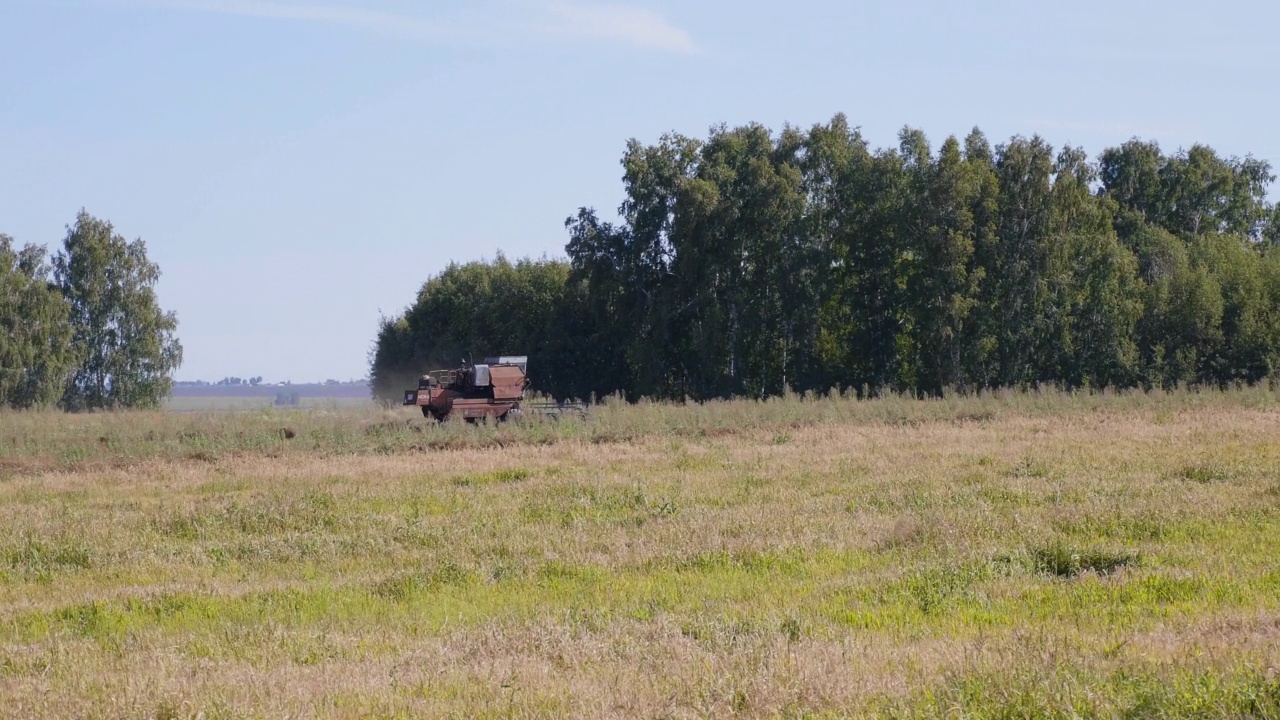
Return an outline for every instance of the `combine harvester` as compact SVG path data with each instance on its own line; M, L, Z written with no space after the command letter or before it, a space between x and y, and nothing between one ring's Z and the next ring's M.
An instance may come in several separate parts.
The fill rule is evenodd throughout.
M501 356L486 358L482 364L466 365L456 369L432 371L422 376L416 390L405 390L403 405L420 407L424 416L442 422L452 417L460 417L469 423L478 423L486 420L507 421L522 418L525 410L534 415L556 419L568 414L585 417L587 407L583 404L546 402L526 403L523 396L530 383L527 373L527 356Z

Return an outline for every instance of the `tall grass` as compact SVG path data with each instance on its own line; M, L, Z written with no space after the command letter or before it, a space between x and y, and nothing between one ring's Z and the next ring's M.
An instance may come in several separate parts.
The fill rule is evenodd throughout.
M603 403L583 421L437 427L406 409L224 413L2 414L0 425L0 717L170 718L639 717L1277 717L1280 701L1280 576L1274 541L1280 533L1280 405L1266 388L1221 393L1115 394L1007 393L937 400L792 397L695 405Z
M585 419L550 420L532 416L520 422L479 428L456 421L440 426L423 419L414 408L334 407L297 410L269 408L247 411L183 412L132 412L71 415L54 412L0 412L0 470L74 468L102 464L122 466L153 459L183 459L213 461L224 456L345 455L389 454L432 450L554 444L564 442L613 443L656 437L698 438L771 431L783 439L790 430L824 424L913 426L929 422L980 423L1008 417L1056 417L1067 419L1110 413L1147 412L1158 423L1180 413L1194 413L1216 408L1275 409L1280 394L1262 386L1225 391L1121 392L998 391L976 395L923 400L896 395L861 401L850 395L791 395L759 401L739 400L692 403L643 402L631 405L610 397L593 406Z

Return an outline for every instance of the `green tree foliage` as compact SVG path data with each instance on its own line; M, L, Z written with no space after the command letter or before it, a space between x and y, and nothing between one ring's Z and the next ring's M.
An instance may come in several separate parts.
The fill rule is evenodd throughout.
M82 211L68 231L61 251L53 259L54 278L69 306L74 348L79 364L66 383L62 404L72 410L155 407L170 393L173 372L181 362L182 348L176 337L176 315L164 312L157 303L154 286L159 277L159 267L147 259L145 244L140 240L129 242L114 232L111 224Z
M1119 238L1136 256L1145 304L1135 333L1145 383L1167 386L1183 383L1222 384L1233 382L1255 382L1273 373L1280 356L1275 260L1270 251L1278 209L1266 201L1266 190L1275 178L1268 163L1250 157L1224 159L1202 144L1166 157L1156 144L1133 140L1100 156L1101 195L1117 204L1115 225Z
M704 141L670 133L651 146L631 140L622 158L624 199L613 223L585 207L566 222L568 262L474 264L453 267L428 282L414 307L384 323L373 356L374 373L418 374L430 364L454 364L464 352L526 351L549 358L533 366L540 386L561 395L623 391L628 397L710 398L840 388L873 394L890 388L928 394L1009 386L1118 387L1255 382L1276 374L1280 350L1280 213L1266 198L1274 177L1268 163L1252 158L1223 158L1202 144L1168 156L1155 143L1133 140L1103 151L1095 163L1078 147L1055 148L1040 137L1016 137L994 148L978 129L933 148L922 132L906 127L895 148L874 150L842 115L805 131L789 127L776 134L759 125L713 128ZM536 294L518 290L540 271L553 274ZM488 319L498 306L515 325L498 328ZM395 396L401 382L388 379L378 392Z
M911 242L906 286L910 293L910 347L917 364L911 373L912 386L933 395L948 387L963 388L973 382L967 370L981 352L980 336L975 317L985 270L974 261L979 229L976 213L983 188L984 170L966 161L959 141L953 137L946 139L935 161L921 132L908 130L902 133L901 151L907 162L910 192L903 214L908 221L907 236Z
M1081 148L1063 148L1055 165L1049 242L1050 258L1047 271L1052 342L1046 351L1052 358L1047 372L1040 371L1043 378L1073 386L1131 386L1136 370L1137 348L1132 336L1141 312L1140 292L1136 275L1136 261L1132 253L1122 246L1114 229L1113 204L1093 197L1090 189L1096 178L1096 171Z
M75 357L71 344L72 329L68 321L70 307L50 279L44 248L30 245L18 250L14 249L11 238L0 234L0 405L19 409L54 405L62 397L65 379L74 365Z
M487 355L530 355L537 390L561 397L587 397L595 389L586 382L595 375L594 355L586 344L589 327L585 302L576 285L569 282L569 265L562 261L520 261L513 264L500 254L494 261L452 265L423 285L413 306L401 316L383 319L370 360L374 395L396 399L404 388L414 386L419 375L429 369L457 367L462 362L479 361Z

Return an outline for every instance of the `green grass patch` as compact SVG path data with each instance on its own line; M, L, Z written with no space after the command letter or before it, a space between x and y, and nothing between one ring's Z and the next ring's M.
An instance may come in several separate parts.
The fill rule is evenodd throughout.
M39 539L32 534L27 534L17 545L3 551L5 566L17 576L51 583L55 573L88 569L93 565L89 546L81 541L60 539L48 540Z
M477 581L476 573L463 568L451 561L445 561L437 566L421 571L396 575L377 582L372 588L372 593L380 597L399 601L403 601L446 586L461 587Z
M1178 469L1174 476L1179 479L1199 483L1212 483L1229 481L1237 477L1237 472L1225 463L1214 461L1208 461L1185 465Z
M473 473L456 476L451 482L458 487L471 487L498 484L511 484L520 482L534 477L534 473L530 470L519 468L511 468L482 473Z
M341 514L332 495L321 491L309 490L298 498L282 494L253 496L243 500L238 499L220 503L207 503L195 510L165 514L153 518L153 526L158 532L183 540L192 540L231 532L252 535L267 535L283 533L301 533L337 530L341 521Z
M1136 564L1139 559L1138 553L1127 551L1116 551L1092 548L1078 548L1059 541L1029 548L1027 552L1031 569L1035 572L1062 578L1072 578L1086 572L1106 575Z
M879 709L880 714L897 718L960 717L982 720L1003 720L1015 718L1090 718L1094 717L1186 719L1211 718L1280 718L1280 682L1261 668L1243 667L1224 673L1190 669L1170 671L1152 668L1093 674L1076 668L1046 667L1029 658L1030 662L1006 668L966 672L906 700L885 702Z

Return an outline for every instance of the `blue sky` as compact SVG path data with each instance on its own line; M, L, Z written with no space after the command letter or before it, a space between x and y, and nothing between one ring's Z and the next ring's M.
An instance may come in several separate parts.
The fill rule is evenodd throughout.
M717 122L811 125L844 111L875 145L893 145L902 125L920 127L936 144L977 124L994 142L1034 133L1096 153L1134 136L1158 140L1167 151L1202 141L1223 153L1280 161L1277 84L1279 4L1259 2L1081 0L1073 3L792 0L787 3L757 1L440 0L0 0L0 230L22 243L58 244L81 206L144 242L164 273L158 289L162 305L177 312L186 356L180 379L259 375L296 381L363 376L379 315L402 311L425 279L453 260L563 254L565 218L584 204L611 213L621 200L619 158L629 137L651 142L670 129L700 137Z

